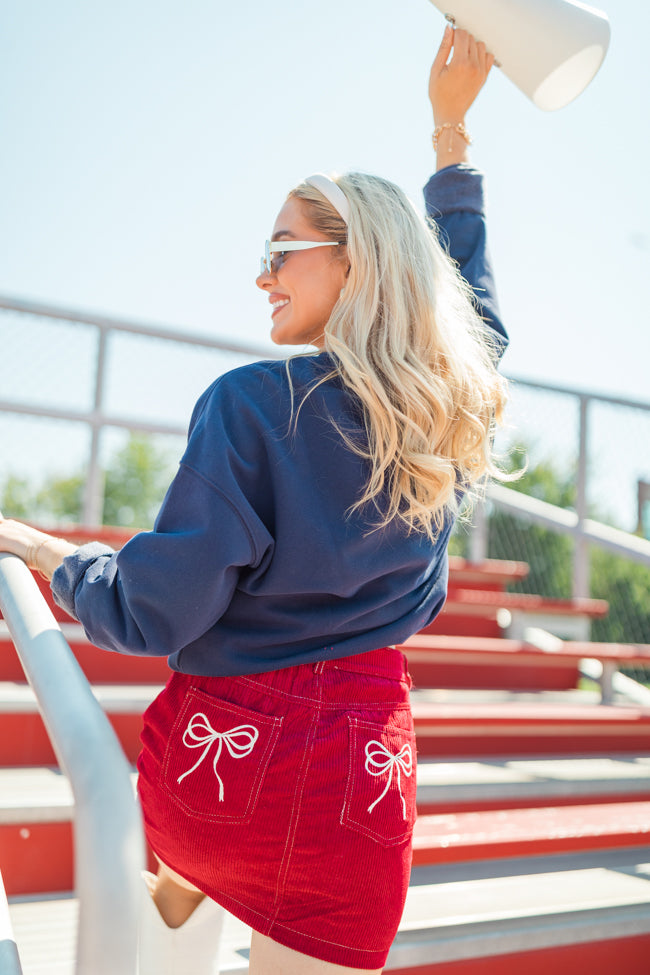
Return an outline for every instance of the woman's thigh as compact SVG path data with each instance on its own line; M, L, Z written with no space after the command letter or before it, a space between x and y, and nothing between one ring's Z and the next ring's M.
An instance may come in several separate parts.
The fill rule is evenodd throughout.
M158 856L154 854L158 863L158 877L163 878L174 883L186 891L200 893L199 889L165 864Z
M381 975L382 969L364 970L342 966L314 958L279 944L261 933L253 931L249 964L249 975Z

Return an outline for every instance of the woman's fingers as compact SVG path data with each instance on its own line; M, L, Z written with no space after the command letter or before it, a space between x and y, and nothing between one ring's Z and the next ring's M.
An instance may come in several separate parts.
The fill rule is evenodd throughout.
M484 41L477 41L475 37L465 30L459 28L454 31L453 42L453 56L452 60L456 62L457 66L461 67L463 62L477 66L487 75L494 61L494 56L488 52Z
M446 65L454 42L454 30L448 25L445 31L438 51L434 59L431 70L431 78L438 77Z
M475 44L474 38L465 30L457 28L454 32L454 38L453 42L454 50L454 59L463 60L467 60L470 56L471 46Z
M494 56L487 51L485 43L481 41L476 44L478 61L481 69L486 77L494 63Z
M435 124L439 125L450 122L455 124L463 120L467 111L471 106L486 80L494 59L487 51L484 43L476 40L468 31L459 28L454 31L447 28L431 69L429 84L429 96L433 110Z

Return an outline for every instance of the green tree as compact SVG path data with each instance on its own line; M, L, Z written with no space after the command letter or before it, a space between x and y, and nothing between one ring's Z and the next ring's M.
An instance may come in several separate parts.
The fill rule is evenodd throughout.
M594 547L590 559L591 577L591 596L609 601L610 611L606 617L592 621L591 638L596 641L650 644L650 568L630 561Z
M113 456L111 463L106 470L103 515L103 523L108 525L147 528L152 525L170 480L170 460L166 452L157 449L150 438L142 434L131 434L125 446Z
M572 595L572 575L573 541L570 536L557 533L495 509L490 517L489 544L489 557L528 562L530 574L513 588L550 597L566 598ZM591 634L594 641L650 643L650 568L592 546L590 561L591 578L590 596L607 600L611 609L607 616L592 623ZM547 460L528 469L519 480L512 483L512 487L529 495L563 508L570 508L575 506L575 479L572 472L564 473L558 470ZM509 469L515 469L521 465L524 447L516 447L509 461ZM599 511L592 511L589 515L599 521Z
M125 444L111 456L104 472L105 482L103 513L103 524L129 527L150 528L162 500L173 471L167 451L160 449L151 437L141 434L131 434ZM24 478L13 475L7 477L0 493L0 508L7 516L49 524L82 521L83 495L86 479L84 472L78 471L65 476L51 476L44 478L39 487L34 487Z
M10 474L5 481L1 495L0 508L8 517L20 519L30 519L36 503L33 489L28 480L25 478Z
M67 521L77 522L81 520L83 501L83 491L85 479L81 473L55 478L51 480L45 480L36 494L36 508L40 520L51 522Z
M530 568L528 576L512 587L518 591L535 593L552 598L563 598L571 596L573 542L571 538L495 509L489 518L489 557L499 559L509 559L526 562ZM507 473L523 472L518 479L508 483L509 487L532 497L563 508L572 507L575 503L575 482L572 472L562 473L549 461L542 461L526 468L527 448L521 444L515 444L503 466Z

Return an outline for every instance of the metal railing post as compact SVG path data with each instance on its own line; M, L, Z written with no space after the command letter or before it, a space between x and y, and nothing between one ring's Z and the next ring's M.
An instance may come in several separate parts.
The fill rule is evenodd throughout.
M484 561L487 557L488 550L489 530L489 526L486 508L486 501L482 498L476 502L473 514L472 527L469 538L469 558L471 562L478 563Z
M574 540L573 577L573 597L588 597L590 592L589 545L582 533L583 526L588 516L587 497L588 449L588 416L589 396L580 394L579 404L578 465L576 479L576 511L578 518L578 532Z
M10 631L27 678L35 694L46 727L59 762L69 780L75 800L75 885L80 903L76 975L134 975L136 968L137 930L140 900L141 872L144 867L144 840L140 811L132 790L130 767L113 730L26 565L13 555L0 554L0 608Z
M99 331L96 366L93 418L91 425L91 438L88 467L88 472L84 490L82 519L85 525L98 525L103 523L104 481L103 473L99 463L99 453L102 424L101 419L103 408L106 356L108 333L106 328L99 326Z
M650 512L646 513L646 509L650 506L650 482L642 480L638 480L637 485L637 534L643 536L650 537Z

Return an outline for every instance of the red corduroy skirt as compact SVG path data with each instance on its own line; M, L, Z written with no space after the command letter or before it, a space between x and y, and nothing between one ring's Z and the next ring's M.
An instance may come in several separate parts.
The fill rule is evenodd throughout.
M411 840L416 811L416 746L409 700L410 681L403 654L390 647L350 657L246 677L195 677L175 673L145 714L139 770L139 786L147 838L157 857L248 925L291 949L340 965L368 969L383 967L402 915L411 869Z

